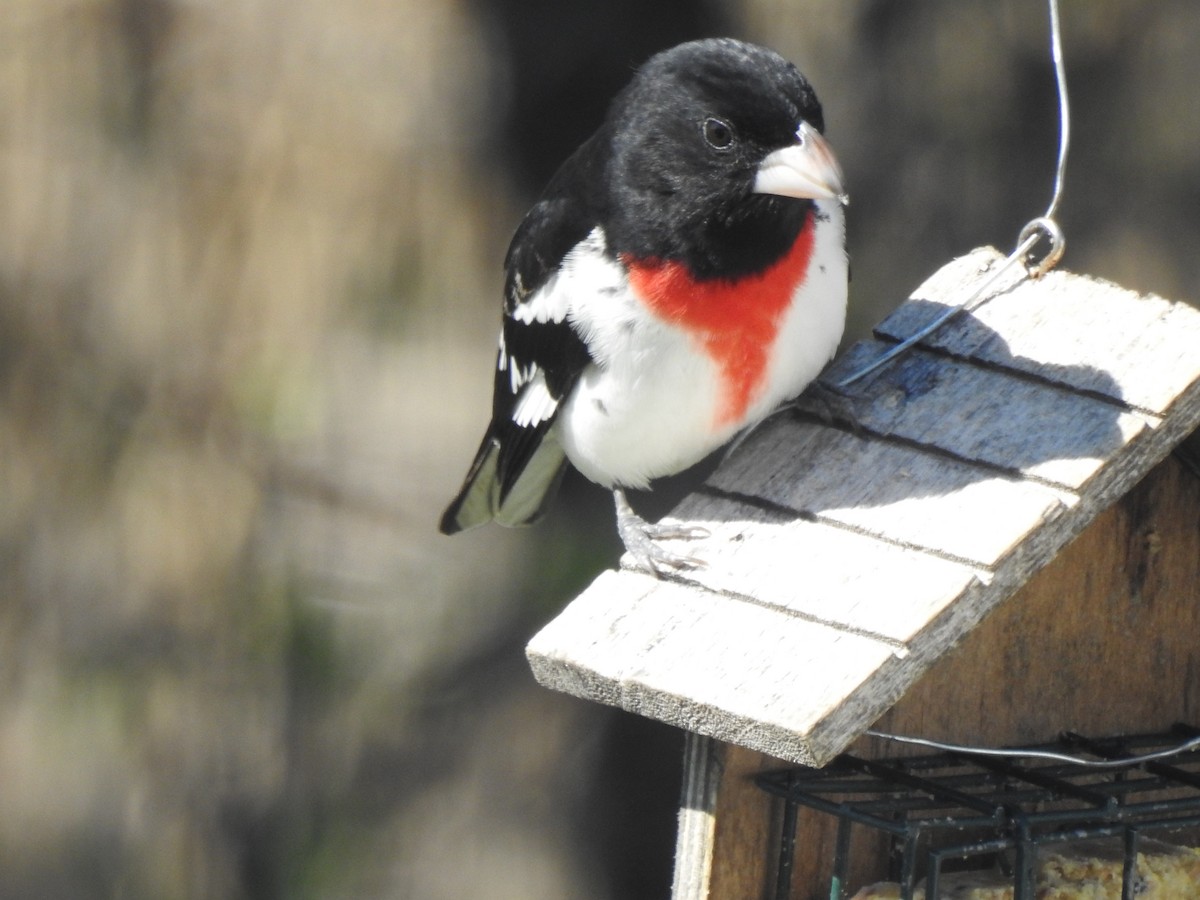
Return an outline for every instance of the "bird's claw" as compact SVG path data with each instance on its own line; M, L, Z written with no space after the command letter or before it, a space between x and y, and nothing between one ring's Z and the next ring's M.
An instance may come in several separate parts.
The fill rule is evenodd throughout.
M648 537L643 535L641 540L625 538L626 549L633 559L637 567L657 577L672 573L691 571L704 568L708 565L703 559L691 555L677 554L662 547Z
M617 529L626 549L640 568L656 577L672 572L687 571L705 568L707 563L699 557L671 552L657 542L668 540L696 540L710 537L711 531L702 526L671 522L654 524L648 523L634 512L626 499L623 491L617 488L614 492L617 512Z

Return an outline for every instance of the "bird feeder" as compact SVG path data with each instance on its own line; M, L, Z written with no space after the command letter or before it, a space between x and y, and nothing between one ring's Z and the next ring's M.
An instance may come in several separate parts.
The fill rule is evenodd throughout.
M1153 858L1157 843L1193 848L1200 784L1195 756L1160 763L1172 773L1130 765L1119 777L1049 768L1033 759L982 764L977 758L934 753L874 736L885 733L978 747L1056 745L1095 758L1118 757L1195 735L1176 723L1200 723L1200 473L1195 446L1200 418L1200 310L1060 270L1032 280L1011 275L988 302L958 316L852 389L855 422L803 410L781 412L760 425L671 516L704 526L711 536L685 546L708 566L662 579L629 567L604 573L528 644L528 659L541 684L681 727L688 733L674 892L675 900L848 897L880 880L895 884L895 897L949 896L944 885L988 871L1010 876L1011 897L1024 898L1068 840L1098 840L1117 851L1123 890L1136 893L1139 861ZM985 248L945 265L864 340L840 356L828 377L834 382L904 340L995 276L1001 255ZM1141 815L1143 804L1181 798L1192 803L1157 819ZM1166 781L1144 796L1118 787L1149 778Z

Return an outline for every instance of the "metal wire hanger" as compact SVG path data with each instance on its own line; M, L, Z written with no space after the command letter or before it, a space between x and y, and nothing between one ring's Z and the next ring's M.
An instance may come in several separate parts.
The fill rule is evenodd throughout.
M899 735L868 729L866 735L884 740L970 756L995 757L1013 759L1034 759L1066 763L1083 767L1099 769L1116 769L1129 767L1172 757L1200 748L1200 736L1188 739L1177 745L1148 753L1107 759L1095 759L1034 748L989 748L955 744L920 738Z
M845 388L885 365L937 330L958 313L976 308L994 295L993 287L1009 269L1018 264L1025 267L1025 277L1038 278L1059 263L1065 249L1065 237L1055 218L1062 196L1070 139L1070 112L1061 34L1058 0L1048 0L1049 9L1051 53L1053 59L1059 108L1060 129L1056 172L1052 198L1045 212L1027 223L1019 233L1016 247L1004 261L978 289L960 304L950 307L933 321L882 355L836 383L836 388ZM1035 261L1032 255L1035 247L1044 240L1048 242L1046 250Z
M974 293L960 304L950 307L933 321L873 361L837 383L837 387L846 387L880 368L935 331L960 312L977 307L992 296L991 288L1008 269L1019 263L1026 267L1025 277L1038 278L1057 264L1065 250L1065 238L1055 218L1062 197L1070 137L1070 113L1062 45L1058 0L1048 0L1050 23L1051 51L1054 65L1059 104L1060 132L1056 173L1052 198L1045 212L1027 223L1019 234L1017 245L1010 255ZM884 740L968 755L1050 760L1098 769L1123 767L1171 757L1200 747L1200 737L1189 739L1175 746L1150 753L1109 760L1099 760L1030 748L991 748L954 744L872 730L867 730L867 735ZM1035 263L1029 255L1043 238L1049 242L1047 250Z

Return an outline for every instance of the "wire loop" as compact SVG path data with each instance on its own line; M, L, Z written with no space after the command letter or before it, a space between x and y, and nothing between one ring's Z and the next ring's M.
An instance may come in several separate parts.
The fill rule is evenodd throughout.
M1032 220L1024 226L1018 237L1018 251L1031 278L1038 278L1050 271L1061 259L1065 250L1065 237L1059 224L1052 217L1042 216ZM1048 240L1049 246L1036 262L1031 254L1041 238Z
M1045 213L1026 224L1019 234L1017 247L987 281L966 300L950 308L928 325L882 355L836 383L836 387L844 388L880 368L940 327L959 312L975 308L993 296L987 292L1009 266L1019 261L1026 269L1026 277L1039 278L1059 263L1065 249L1065 237L1055 218L1062 197L1070 138L1070 112L1066 78L1058 0L1048 0L1050 21L1050 48L1059 102L1059 146L1052 197ZM1030 254L1041 240L1047 240L1050 246L1034 261Z

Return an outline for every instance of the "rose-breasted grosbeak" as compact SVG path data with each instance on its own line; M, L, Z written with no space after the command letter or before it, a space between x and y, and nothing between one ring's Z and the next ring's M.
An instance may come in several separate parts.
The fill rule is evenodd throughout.
M685 469L804 389L830 360L843 333L847 294L842 174L824 137L822 109L808 81L794 66L772 51L728 38L685 43L651 58L613 102L603 124L559 169L517 229L507 254L503 317L490 424L461 491L441 519L441 531L451 533L493 520L508 526L536 520L555 490L568 460L591 480L614 489L620 533L628 549L649 570L696 564L655 544L654 539L691 535L690 529L656 529L633 514L622 491Z

